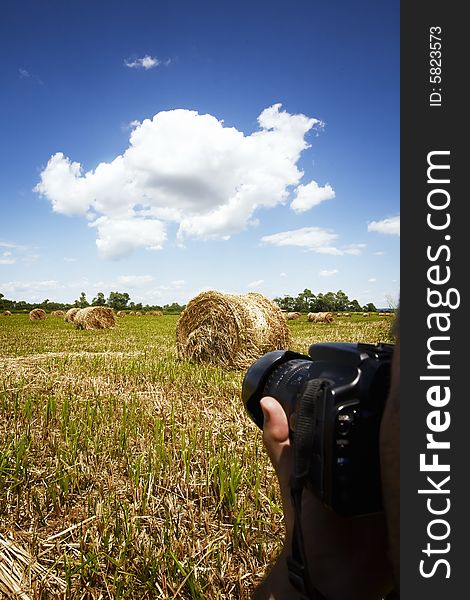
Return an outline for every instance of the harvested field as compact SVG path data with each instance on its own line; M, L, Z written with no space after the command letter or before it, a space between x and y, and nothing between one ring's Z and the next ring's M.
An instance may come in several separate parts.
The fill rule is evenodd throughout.
M67 599L247 599L280 548L283 532L282 512L276 480L262 446L261 433L244 414L239 393L244 372L178 360L175 344L177 316L165 315L157 319L122 319L115 329L77 330L58 318L30 322L27 315L16 315L0 320L0 555L8 543L8 560L15 565L18 580L29 563L32 584L26 583L23 593L33 600L38 589L44 589L43 598L59 597L65 584ZM327 327L301 319L288 322L292 349L304 353L313 341L390 341L390 318L355 319L337 320Z

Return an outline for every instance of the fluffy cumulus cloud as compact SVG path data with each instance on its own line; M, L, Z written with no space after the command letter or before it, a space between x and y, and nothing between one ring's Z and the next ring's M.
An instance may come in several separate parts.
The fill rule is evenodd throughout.
M300 184L296 190L296 195L291 204L291 208L298 213L304 212L321 203L327 200L335 198L335 193L331 186L328 184L321 188L316 181L312 181L305 185Z
M324 277L330 277L335 275L339 272L338 271L337 269L334 269L330 270L322 270L319 272L319 276Z
M309 147L305 134L323 124L319 120L300 114L294 115L282 110L278 103L262 111L258 118L259 129L247 135L233 127L228 127L212 115L184 109L165 111L134 125L127 150L110 162L102 162L93 170L84 172L80 164L58 152L52 156L40 176L40 181L34 190L49 200L55 213L85 216L97 232L97 246L103 256L113 258L125 255L138 248L160 249L166 241L169 223L175 223L179 242L188 237L203 239L226 239L242 230L254 221L254 214L260 207L269 208L286 202L291 192L296 193L294 210L305 210L334 193L328 185L321 189L314 181L299 186L303 173L297 166L302 151Z
M387 218L381 221L373 221L368 224L368 232L375 232L392 235L400 235L400 216L393 217Z

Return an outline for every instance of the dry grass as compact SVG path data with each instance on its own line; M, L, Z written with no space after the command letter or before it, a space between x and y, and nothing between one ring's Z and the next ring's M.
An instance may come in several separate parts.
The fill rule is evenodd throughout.
M175 342L177 317L168 315L157 319L122 319L118 328L92 331L75 330L60 320L49 319L42 323L29 322L27 316L14 315L0 323L0 501L0 539L12 544L8 567L21 570L23 593L32 598L60 598L61 581L65 582L67 599L248 599L278 550L283 533L282 513L276 480L262 446L261 434L244 413L240 396L242 372L178 360ZM291 349L305 353L310 343L320 341L391 341L388 319L373 318L364 323L362 317L328 325L308 323L304 318L289 323L292 339Z
M260 294L254 293L239 295L224 294L216 291L202 292L190 301L178 320L176 333L178 354L180 358L187 359L197 362L223 366L227 368L245 368L264 353L279 348L287 348L290 343L289 329L282 312L273 302Z

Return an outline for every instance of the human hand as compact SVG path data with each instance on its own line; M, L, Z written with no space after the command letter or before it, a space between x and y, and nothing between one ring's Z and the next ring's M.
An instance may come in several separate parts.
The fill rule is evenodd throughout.
M387 552L387 535L384 515L378 514L355 517L342 517L326 507L306 488L302 500L302 526L307 564L313 585L329 600L376 600L386 594L394 586ZM273 397L264 397L261 401L261 407L264 415L263 442L278 477L285 516L286 536L283 550L264 582L257 591L255 598L283 600L298 598L298 593L289 585L286 558L290 554L294 520L294 511L291 503L289 482L292 471L292 451L287 417L281 405Z

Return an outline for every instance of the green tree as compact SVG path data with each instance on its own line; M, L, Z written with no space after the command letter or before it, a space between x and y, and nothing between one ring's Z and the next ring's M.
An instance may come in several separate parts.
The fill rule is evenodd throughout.
M354 299L350 302L349 309L352 312L361 312L361 310L362 310L360 305L356 299Z
M365 312L377 312L377 310L374 304L373 303L369 303L363 306L364 313Z
M96 297L92 299L92 306L103 306L106 304L106 300L103 292L98 292Z
M110 292L107 302L108 306L116 310L125 310L128 306L129 300L130 302L130 297L128 293L122 293L117 291L115 292Z
M74 302L74 306L80 308L84 308L89 306L89 304L86 298L86 296L85 292L81 292L80 298Z

